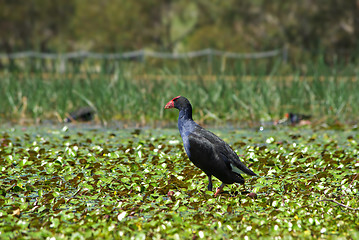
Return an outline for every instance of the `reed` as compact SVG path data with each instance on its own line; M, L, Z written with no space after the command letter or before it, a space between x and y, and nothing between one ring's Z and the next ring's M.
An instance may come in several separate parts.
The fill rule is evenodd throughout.
M61 74L57 73L24 71L20 72L2 72L0 83L0 116L2 120L37 119L52 119L58 121L64 118L68 112L85 105L93 106L97 110L98 121L105 122L116 120L122 120L145 123L149 123L159 120L173 120L177 115L173 112L168 112L164 115L163 106L168 100L178 95L183 95L189 98L194 108L194 117L198 120L219 123L229 121L235 122L268 120L281 118L288 111L311 114L318 118L324 118L346 122L358 121L359 112L359 99L357 91L359 87L358 75L353 71L349 74L340 74L339 68L331 69L329 73L324 63L318 63L316 72L312 66L311 75L304 75L298 71L284 76L280 73L283 66L272 65L269 72L265 63L256 71L248 64L239 65L227 63L223 70L217 69L210 74L207 68L194 67L188 62L180 67L163 66L150 72L147 66L113 65L112 72L102 71L95 71L89 68L75 73Z

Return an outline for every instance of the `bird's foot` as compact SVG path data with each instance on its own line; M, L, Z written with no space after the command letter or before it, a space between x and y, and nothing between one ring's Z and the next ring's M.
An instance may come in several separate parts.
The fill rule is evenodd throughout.
M216 192L214 196L216 197L219 193L221 193L223 189L225 184L223 182L222 184L218 189L217 187Z
M216 197L218 194L222 192L222 189L221 188L217 188L214 196Z

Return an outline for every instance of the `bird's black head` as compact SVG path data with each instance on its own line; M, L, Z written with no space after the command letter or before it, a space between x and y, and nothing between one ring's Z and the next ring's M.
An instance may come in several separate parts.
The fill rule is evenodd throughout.
M165 109L174 108L176 108L181 111L181 110L188 109L192 109L191 105L188 99L182 96L178 96L174 98L165 105Z

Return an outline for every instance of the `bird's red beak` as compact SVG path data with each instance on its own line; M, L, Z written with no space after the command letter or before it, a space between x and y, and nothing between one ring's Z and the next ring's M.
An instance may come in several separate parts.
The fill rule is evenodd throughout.
M175 100L181 97L182 96L178 96L174 98L165 105L165 109L175 108L174 107L174 100Z
M174 103L172 99L171 101L170 101L165 105L165 109L175 108L174 107Z

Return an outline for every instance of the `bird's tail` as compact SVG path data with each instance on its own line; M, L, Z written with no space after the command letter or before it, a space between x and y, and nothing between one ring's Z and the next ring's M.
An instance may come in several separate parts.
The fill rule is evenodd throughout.
M237 173L240 174L244 174L242 173L252 176L257 176L257 174L256 174L245 165L241 162L237 162L236 167L233 163L232 165L231 163L232 171Z

